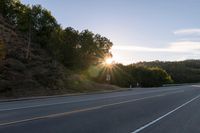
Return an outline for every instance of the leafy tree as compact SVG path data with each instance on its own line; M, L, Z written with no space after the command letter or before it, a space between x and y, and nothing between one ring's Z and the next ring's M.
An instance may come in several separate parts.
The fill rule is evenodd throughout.
M79 32L70 27L66 28L63 32L63 43L61 51L61 62L65 64L65 66L66 66L73 69L74 68L78 67L80 63L81 63L79 59L80 58L79 56L80 52L79 48L80 50L79 37Z
M41 44L42 47L47 47L49 38L52 32L56 30L59 26L56 21L56 20L51 14L49 11L43 8L39 5L35 5L33 6L32 7L32 11L31 9L32 15L32 20L31 18L33 25L32 23L34 37L33 37L35 42Z
M97 34L94 36L94 40L96 45L96 55L98 59L98 62L101 63L103 62L105 57L112 57L112 55L110 51L110 50L113 45L113 44L110 40L105 37L100 36L102 35Z
M0 3L0 12L4 18L8 19L10 23L14 24L15 25L17 23L16 18L17 17L16 12L17 9L19 4L20 4L20 1L18 0L1 0Z
M131 74L135 81L136 82L140 84L140 86L146 87L157 86L162 86L163 84L167 84L172 83L172 80L170 75L164 70L160 68L156 67L151 67L135 66L130 66L133 68L129 69Z

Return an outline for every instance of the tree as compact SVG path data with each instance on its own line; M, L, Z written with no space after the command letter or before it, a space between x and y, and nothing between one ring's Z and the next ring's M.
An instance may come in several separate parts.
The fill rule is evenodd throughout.
M91 32L87 30L83 30L79 35L79 42L80 46L79 53L80 61L82 65L82 66L80 67L87 68L91 65L97 64L103 61L106 56L111 55L110 51L109 51L112 46L113 45L111 41L105 37L103 37L98 34L96 34L96 35Z
M80 49L79 42L79 32L70 27L66 28L63 32L63 43L62 47L61 52L62 57L61 60L65 65L66 66L73 69L74 68L78 68L79 64L80 64L79 53L80 52L79 47Z
M31 20L33 20L32 23L33 31L32 29L33 37L35 42L40 44L41 46L45 48L48 47L49 38L52 32L56 30L59 26L57 23L56 19L53 17L49 11L43 8L39 5L35 5L33 6L32 7L32 11L31 9L32 15L31 14L32 18Z
M112 57L112 55L110 51L110 50L113 45L113 44L110 40L105 37L100 36L102 35L97 34L94 36L94 40L96 45L96 55L98 59L98 62L102 63L103 60L104 62L104 58L107 57Z
M54 59L56 59L62 63L67 67L74 69L86 69L92 65L96 65L102 61L107 55L111 56L110 49L112 46L112 42L108 39L97 34L96 35L89 30L85 30L79 33L80 32L69 27L63 30L59 24L58 26L56 19L50 14L52 13L45 9L40 5L35 5L31 6L27 5L23 5L19 0L1 0L1 8L0 10L4 17L6 17L20 32L24 33L27 37L27 49L26 58L28 59L30 56L31 46L31 42L38 44L43 48L53 55Z
M134 79L135 81L136 82L140 84L140 86L147 87L158 86L162 86L164 84L168 84L173 82L171 76L164 70L160 68L156 67L152 67L138 66L134 66L130 65L132 66L128 66L132 68L128 70L131 72L130 73Z
M8 19L10 23L13 23L11 24L16 25L17 21L16 20L17 15L16 14L16 10L18 10L18 7L17 7L20 3L20 1L18 0L1 0L0 3L0 12L4 18Z

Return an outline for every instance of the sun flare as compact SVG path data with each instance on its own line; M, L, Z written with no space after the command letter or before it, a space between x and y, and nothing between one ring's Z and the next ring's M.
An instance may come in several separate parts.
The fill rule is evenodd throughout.
M105 60L105 64L110 65L114 62L113 58L106 58Z

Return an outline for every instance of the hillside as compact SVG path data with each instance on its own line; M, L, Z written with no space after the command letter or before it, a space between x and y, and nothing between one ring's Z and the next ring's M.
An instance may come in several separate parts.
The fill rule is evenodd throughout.
M24 35L18 31L12 26L1 16L0 17L0 62L0 97L19 97L30 96L49 95L69 93L76 92L82 92L103 90L116 89L117 87L109 85L99 84L91 81L87 79L84 75L76 74L57 61L53 59L49 53L38 44L31 43L30 56L27 60L26 56L28 44L28 41Z

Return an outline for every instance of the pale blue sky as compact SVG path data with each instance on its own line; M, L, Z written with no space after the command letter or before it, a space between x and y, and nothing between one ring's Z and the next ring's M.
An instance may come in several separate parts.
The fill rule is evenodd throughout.
M22 3L29 4L39 4L51 11L57 20L62 26L64 28L69 26L79 30L89 29L95 33L98 33L110 39L115 44L112 50L114 59L117 61L125 64L133 62L158 60L169 61L189 59L196 59L200 58L200 8L200 0L64 0L60 1L52 0L22 0Z

